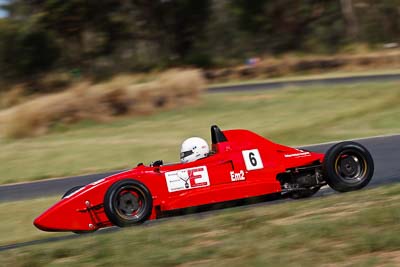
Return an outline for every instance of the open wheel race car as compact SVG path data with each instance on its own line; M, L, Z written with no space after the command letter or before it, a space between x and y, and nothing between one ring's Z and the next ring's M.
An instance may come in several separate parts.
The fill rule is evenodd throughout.
M335 190L341 192L357 190L366 186L372 178L374 170L373 160L366 148L356 142L342 142L334 145L324 154L291 148L274 143L252 132L245 130L232 130L222 131L216 126L211 126L212 150L208 156L193 162L168 164L164 165L160 162L147 166L140 164L133 169L116 174L81 187L75 187L66 192L61 200L34 220L34 225L43 231L71 231L79 233L89 232L115 225L121 227L128 226L159 218L170 212L237 200L249 199L266 195L277 195L298 198L310 197L324 185L328 185Z

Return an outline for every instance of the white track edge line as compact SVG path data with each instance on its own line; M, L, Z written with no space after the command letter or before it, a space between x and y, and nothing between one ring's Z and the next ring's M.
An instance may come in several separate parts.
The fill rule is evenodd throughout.
M393 137L400 136L400 134L398 133L396 134L390 134L380 135L368 137L357 138L353 139L335 140L336 141L323 142L314 144L300 145L295 145L292 147L304 147L304 148L308 147L312 147L316 146L333 144L341 142L350 141L360 141L373 139L388 138Z

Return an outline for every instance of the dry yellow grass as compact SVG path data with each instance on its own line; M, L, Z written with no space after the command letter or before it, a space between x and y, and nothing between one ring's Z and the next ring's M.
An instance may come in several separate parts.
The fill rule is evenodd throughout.
M118 77L106 83L100 84L91 84L87 82L83 82L65 91L53 94L45 95L0 112L0 134L8 137L17 138L45 134L51 126L58 123L71 123L86 119L101 121L109 119L116 116L127 115L147 114L162 109L179 106L197 101L199 94L205 87L204 79L198 70L182 70L174 69L161 74L154 81L138 84L126 77Z
M19 85L17 85L9 91L4 92L0 94L0 109L3 109L11 107L19 104L24 101L26 97L25 97L24 93L25 93L23 86Z
M400 67L400 49L394 49L385 51L367 52L361 50L357 53L349 52L332 55L305 55L301 56L292 54L288 54L277 57L270 55L261 57L259 63L254 66L248 66L246 65L206 71L206 76L210 82L219 83L242 80L271 78L297 74L300 73L323 73L329 71L339 71L350 72L383 69L396 69Z

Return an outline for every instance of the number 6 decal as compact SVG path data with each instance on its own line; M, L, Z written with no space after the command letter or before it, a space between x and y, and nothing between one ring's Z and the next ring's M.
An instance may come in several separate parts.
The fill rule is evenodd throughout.
M261 169L263 168L263 164L258 149L254 149L250 150L246 150L242 151L242 153L245 163L247 171L248 170L252 170Z

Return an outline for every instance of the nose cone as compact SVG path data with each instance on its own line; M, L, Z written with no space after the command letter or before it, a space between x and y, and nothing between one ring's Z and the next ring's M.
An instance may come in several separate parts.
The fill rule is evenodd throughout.
M71 221L66 218L65 210L66 206L59 203L58 203L43 213L38 217L34 220L33 224L39 229L45 231L59 231L66 230L69 226L70 222Z
M45 231L55 231L57 230L49 219L47 218L46 213L43 213L43 214L36 218L33 223L38 229Z
M88 211L80 211L80 206L75 203L65 199L56 204L50 208L34 220L33 224L39 229L45 231L79 231L94 230L94 224Z
M56 203L42 214L34 220L33 224L40 230L49 231L94 231L101 227L105 227L111 225L104 211L103 205L104 195L109 186L112 181L104 179L91 184L87 185L62 199Z
M33 225L37 226L35 227L43 231L51 231L51 229L50 225L46 225L46 219L42 215L38 217L33 221Z

